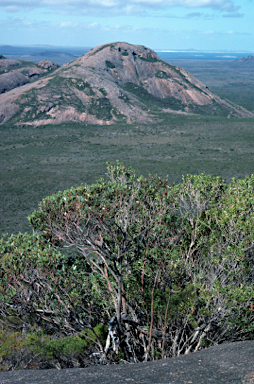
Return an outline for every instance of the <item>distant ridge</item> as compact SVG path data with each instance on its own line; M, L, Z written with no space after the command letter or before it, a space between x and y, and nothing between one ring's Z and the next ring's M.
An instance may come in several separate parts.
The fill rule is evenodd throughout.
M35 62L46 59L57 62L60 66L86 53L90 48L86 47L69 47L47 46L43 45L27 46L16 46L0 45L0 54L4 55L7 58L17 60L23 60L28 61Z
M72 60L78 57L71 54L65 52L51 51L42 51L44 52L40 52L32 54L32 56L36 56L53 57L65 57L70 59L71 60Z
M64 65L52 73L33 83L8 92L5 97L0 94L0 114L2 123L9 121L15 124L31 124L36 126L48 124L55 124L67 121L85 122L91 124L114 124L118 122L125 122L129 124L136 122L143 123L149 123L162 120L166 113L189 114L194 113L230 117L254 117L252 113L213 94L206 86L185 70L162 61L152 49L142 46L119 42L99 46L90 50L84 55Z
M250 55L248 56L242 57L234 61L236 63L249 63L254 64L254 56Z

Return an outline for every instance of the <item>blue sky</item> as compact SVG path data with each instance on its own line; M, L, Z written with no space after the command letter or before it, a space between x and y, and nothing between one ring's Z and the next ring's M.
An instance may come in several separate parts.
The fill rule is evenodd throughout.
M254 0L0 0L0 44L15 45L28 45L37 44L63 46L93 47L98 45L116 41L123 41L135 44L141 44L154 49L193 49L202 50L245 51L254 52Z

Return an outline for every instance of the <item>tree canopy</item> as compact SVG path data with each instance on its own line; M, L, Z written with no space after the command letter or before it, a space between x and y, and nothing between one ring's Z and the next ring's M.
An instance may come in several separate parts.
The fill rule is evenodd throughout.
M40 204L39 209L28 216L35 234L23 234L3 238L0 243L1 264L0 269L0 322L18 329L37 327L47 333L65 337L73 335L92 341L99 360L105 362L119 358L132 362L176 356L223 342L254 338L253 314L254 308L254 232L254 175L243 180L234 180L228 186L221 178L204 174L184 176L181 184L173 185L158 176L136 177L134 170L119 163L115 165L108 164L107 173L108 181L101 179L91 185L81 185L45 198ZM106 337L95 331L99 324L108 326L108 333Z

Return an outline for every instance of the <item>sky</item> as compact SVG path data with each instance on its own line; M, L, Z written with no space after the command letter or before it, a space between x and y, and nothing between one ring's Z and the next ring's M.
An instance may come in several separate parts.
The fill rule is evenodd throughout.
M0 45L33 45L37 44L59 46L94 47L98 45L119 41L143 45L153 49L161 50L166 49L176 50L227 51L254 52L254 0L0 0Z

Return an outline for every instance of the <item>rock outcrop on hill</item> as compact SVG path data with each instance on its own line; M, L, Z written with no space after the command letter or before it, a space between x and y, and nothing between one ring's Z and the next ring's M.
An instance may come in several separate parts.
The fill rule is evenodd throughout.
M25 84L29 82L29 78L21 73L17 71L12 71L14 72L5 73L1 75L0 76L0 93L2 93L10 91L10 90Z
M17 67L21 66L21 64L22 62L18 60L7 59L2 56L0 63L0 72L6 72L11 69L17 69Z
M8 92L8 97L0 94L0 114L2 123L11 119L12 123L39 125L59 123L70 120L96 124L113 124L119 121L130 123L135 122L146 123L162 119L165 113L180 113L184 114L195 113L238 117L254 117L252 113L240 107L220 98L212 93L208 88L189 73L182 69L164 62L150 49L143 46L132 45L125 43L113 43L96 47L77 59L64 65L50 74L31 84L27 84L17 89Z
M36 64L31 62L27 62L16 60L2 58L0 62L0 94L4 93L28 83L37 79L51 71L60 68L58 64L51 62L47 60L44 60Z
M46 60L39 61L37 64L37 66L45 69L49 71L54 70L60 67L57 63L44 59Z

